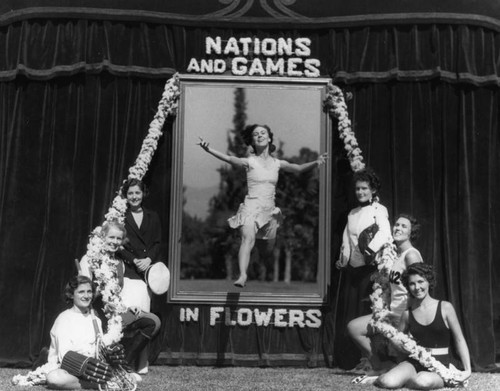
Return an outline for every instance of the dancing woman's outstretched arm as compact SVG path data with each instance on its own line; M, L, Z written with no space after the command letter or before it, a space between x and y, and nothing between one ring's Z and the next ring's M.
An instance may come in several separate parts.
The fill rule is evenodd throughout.
M199 138L200 141L197 144L203 149L218 159L237 167L248 167L248 160L244 158L240 158L233 156L228 155L209 147L209 143L205 141L200 137Z
M326 160L328 157L328 153L324 153L318 157L318 159L311 162L301 164L291 163L284 160L281 160L280 168L287 172L296 173L301 173L309 171L316 167L320 167L321 165L325 164Z

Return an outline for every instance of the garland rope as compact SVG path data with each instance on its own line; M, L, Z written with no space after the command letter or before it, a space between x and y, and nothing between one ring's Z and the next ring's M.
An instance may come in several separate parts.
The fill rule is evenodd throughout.
M107 255L105 243L101 234L102 226L98 226L90 233L86 256L89 261L90 268L94 274L98 289L102 296L105 314L108 319L106 333L102 339L104 345L110 345L120 340L122 336L122 324L120 314L126 311L126 307L122 302L120 294L121 290L117 276L117 268L118 262ZM141 180L147 172L153 156L157 148L159 140L163 133L162 129L166 119L170 116L176 116L180 92L179 85L179 77L177 72L167 81L154 118L149 126L148 132L142 143L141 149L133 166L129 168L128 180L133 178ZM46 374L59 367L51 363L46 363L26 375L16 374L12 380L12 385L27 386L46 384ZM120 188L105 216L105 222L116 221L123 223L125 219L125 213L127 209L127 201Z
M86 256L89 261L90 268L93 273L103 300L105 313L108 320L108 327L107 332L103 337L103 344L108 345L119 341L122 336L122 327L120 314L126 311L126 306L122 303L120 293L121 289L118 283L117 272L116 268L118 261L111 258L107 255L104 240L101 234L102 226L98 226L92 232L89 239ZM154 118L149 126L148 132L142 143L141 149L133 165L129 170L128 179L135 179L142 180L148 169L158 145L159 140L163 133L162 128L167 117L177 115L178 99L180 94L178 73L176 73L167 81ZM105 222L117 221L123 223L125 219L125 215L127 208L127 201L120 188L105 216Z
M424 348L418 345L410 336L399 331L391 324L388 317L390 297L389 273L396 258L396 249L394 243L386 243L376 257L378 271L374 277L373 292L370 296L372 312L371 325L379 332L409 353L409 357L416 359L425 367L441 376L447 387L457 387L466 385L466 381L457 380L460 373L451 363L448 369ZM86 255L103 297L104 307L108 322L108 330L102 339L105 346L121 340L122 330L120 314L127 310L121 300L116 269L117 261L110 258L106 253L103 239L101 235L102 226L98 226L90 234ZM158 144L166 117L177 115L178 99L180 94L178 73L167 81L154 118L150 124L149 129L135 163L129 170L128 179L142 179L146 174ZM339 136L343 141L351 169L355 172L365 168L362 153L351 126L343 91L338 87L330 83L324 103L325 112L338 121ZM45 375L50 369L47 364L29 373L25 376L17 375L12 379L13 384L27 386L45 383ZM127 202L120 189L105 217L105 222L112 221L124 222Z
M460 377L461 372L451 364L447 367L433 357L427 349L418 345L411 336L398 330L391 324L389 316L390 310L390 299L391 295L389 279L389 274L394 262L397 258L396 247L392 241L386 243L377 254L375 260L378 270L374 275L373 292L370 296L372 315L370 323L377 331L408 353L410 357L417 360L426 368L442 377L446 387L462 387L467 385L467 380L463 381ZM356 172L365 168L363 157L349 119L343 91L333 84L329 84L327 94L324 103L324 108L331 118L338 120L338 130L340 139L342 139L352 171ZM351 97L349 92L347 98Z

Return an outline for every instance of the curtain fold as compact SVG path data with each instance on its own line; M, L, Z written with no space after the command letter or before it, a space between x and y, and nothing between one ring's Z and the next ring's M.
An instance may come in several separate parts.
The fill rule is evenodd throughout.
M158 363L174 365L211 365L224 366L229 365L242 366L262 366L305 365L311 367L331 365L331 340L325 350L322 344L325 340L321 331L326 329L324 325L318 330L296 327L292 329L277 327L260 327L253 324L243 327L229 325L224 322L227 315L236 320L235 307L229 306L231 316L221 312L221 318L214 326L210 325L210 305L198 305L199 317L197 322L179 322L179 305L171 305L163 314L162 319L165 323L162 337L163 349L158 359ZM268 308L253 307L266 312ZM190 308L196 307L190 304Z
M439 284L434 293L437 298L451 301L457 310L476 367L487 366L495 361L495 324L498 320L498 286L495 282L498 278L498 258L493 249L498 238L498 227L500 223L500 203L497 198L500 164L499 139L499 92L495 89L467 88L432 81L415 83L392 83L385 85L352 86L353 100L350 104L350 113L359 143L370 165L379 174L382 183L381 202L388 207L392 221L401 213L412 213L422 224L422 237L415 245L421 252L425 262L435 265ZM336 347L342 350L344 336L340 329ZM356 365L356 356L344 366Z
M93 20L49 20L36 19L17 22L0 28L0 66L0 80L12 80L20 75L39 80L43 80L82 73L97 73L105 71L117 76L137 76L151 78L168 78L176 71L186 70L191 58L205 58L205 37L220 35L225 41L231 36L240 37L258 35L258 30L225 29L202 27L197 28L149 23ZM321 60L321 74L330 74L337 83L384 82L393 80L408 81L438 79L453 83L463 83L479 86L500 86L500 32L483 27L463 25L428 24L416 25L370 26L332 29L271 31L264 35L276 38L286 35L292 37L309 36L313 43L311 56Z
M54 317L64 306L61 295L63 285L75 271L73 259L84 255L87 238L91 230L102 223L104 214L137 154L163 90L164 81L146 81L135 79L117 79L112 76L83 75L49 82L21 81L1 83L0 108L0 123L6 126L2 128L0 173L2 177L0 220L0 235L2 242L0 249L0 264L3 269L0 287L3 297L12 297L1 304L4 313L13 313L13 317L3 317L0 321L2 332L2 362L11 363L25 362L30 355L35 355L47 340ZM156 161L154 182L168 181L170 161L169 141L161 140ZM168 199L161 192L154 191L151 198L168 217Z

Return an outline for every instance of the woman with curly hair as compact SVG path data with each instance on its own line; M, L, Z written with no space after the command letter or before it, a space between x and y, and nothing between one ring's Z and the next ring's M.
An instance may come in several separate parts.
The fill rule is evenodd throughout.
M234 282L235 286L243 288L246 284L251 251L255 244L256 239L262 239L268 241L268 248L274 247L276 232L282 218L280 209L275 206L275 191L280 169L286 172L299 173L311 170L324 164L327 157L326 153L319 156L317 160L311 162L300 164L291 163L287 161L277 159L271 155L277 149L273 143L273 134L267 125L251 125L246 127L243 133L243 138L246 144L252 147L252 153L247 157L239 157L231 156L213 149L200 136L200 147L215 157L235 167L241 167L246 170L247 178L248 193L235 216L231 217L228 221L231 228L239 229L241 236L241 243L238 255L240 274L239 278Z
M393 228L393 235L394 243L396 247L397 257L391 269L389 276L391 290L390 309L390 316L392 324L397 326L403 312L407 309L408 297L408 292L402 282L402 276L409 266L416 263L423 262L421 254L413 245L420 233L420 225L417 220L413 216L406 214L400 214L397 218ZM391 368L395 364L390 360L383 362L377 353L372 348L372 344L371 337L375 334L370 324L373 315L369 314L350 321L347 327L349 335L359 347L364 357L368 359L372 369L367 369L367 375L372 376L377 375ZM362 382L365 378L359 377L353 380L354 383Z
M403 275L402 281L412 298L409 309L403 312L399 326L399 330L411 334L417 343L428 350L434 358L447 367L450 363L450 354L449 349L453 339L459 357L464 369L457 380L464 381L471 375L471 367L469 351L454 308L450 302L434 299L429 292L435 285L435 278L432 266L420 262L409 266L407 270ZM416 360L408 358L378 378L374 383L383 388L392 389L406 387L412 389L428 390L441 388L445 386L443 379L437 373L429 371Z
M341 271L337 292L336 315L336 329L338 330L334 347L339 366L346 369L350 369L360 361L360 354L351 341L347 332L347 323L361 316L370 314L369 296L372 289L371 276L377 269L373 263L374 255L381 247L391 239L391 230L386 207L379 203L378 195L381 187L379 178L370 168L354 172L353 179L354 189L358 205L349 212L346 225L344 230L340 255L336 265ZM365 370L366 360L362 360L356 368Z
M95 293L92 281L88 277L80 275L70 279L64 290L64 297L66 302L70 307L58 315L50 332L51 340L48 357L48 364L54 369L48 372L46 377L48 389L66 389L97 388L97 383L102 383L111 378L111 371L107 362L94 359L97 349L97 336L102 333L101 322L92 312L92 303ZM80 357L88 362L84 368L90 368L80 373L72 372L66 363L74 356Z

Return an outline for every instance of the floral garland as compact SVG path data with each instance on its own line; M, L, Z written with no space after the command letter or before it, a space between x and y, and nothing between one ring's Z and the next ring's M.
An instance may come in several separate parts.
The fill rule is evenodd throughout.
M104 304L104 311L108 319L108 329L102 340L106 346L119 341L122 336L122 324L120 314L127 310L121 300L120 293L121 289L118 282L117 273L118 261L113 259L107 254L104 240L101 234L102 227L98 226L91 232L87 246L87 252L85 256L88 260ZM139 154L134 164L129 170L128 179L142 179L146 173L153 156L157 148L158 141L162 134L162 128L167 116L175 116L177 112L178 100L180 94L178 73L176 73L167 81L156 113L149 127L148 133L144 140ZM13 385L26 386L32 386L46 383L46 374L58 367L52 363L48 363L25 375L15 375L12 380ZM127 209L127 201L120 189L105 217L105 222L116 221L123 223L125 218L125 213Z
M338 87L330 83L329 82L328 87L327 95L323 103L324 105L324 109L332 118L336 118L338 121L338 130L340 139L343 140L345 149L350 163L351 169L355 172L359 171L365 168L362 155L362 151L359 147L355 134L351 126L351 122L348 115L347 107L342 90ZM348 92L347 98L348 100L353 96Z
M120 314L126 311L126 306L121 302L120 288L117 276L117 266L119 261L112 259L107 255L105 243L101 234L102 227L98 226L92 232L89 239L86 256L89 262L90 268L93 273L103 300L105 313L108 318L108 331L103 337L104 344L109 345L119 341L122 336L122 326ZM177 115L178 99L180 94L178 73L167 81L154 118L150 124L148 131L134 164L129 170L128 179L142 179L147 172L153 156L157 148L158 142L162 134L162 130L166 117ZM105 216L105 222L117 221L123 223L125 219L125 215L127 208L127 200L121 188Z
M443 378L446 387L461 387L466 386L468 381L461 379L461 372L451 364L448 368L438 360L434 358L426 348L419 346L411 336L396 329L390 322L388 317L389 313L390 291L389 274L393 264L397 258L396 248L393 243L387 243L377 255L375 261L377 265L378 271L375 277L373 287L373 292L370 296L372 312L372 317L370 324L380 333L392 341L395 345L399 346L409 353L409 357L417 360L430 371L434 372Z
M33 386L46 384L46 374L58 368L57 364L50 363L46 363L25 375L18 374L14 376L11 381L13 385L26 387L27 386Z
M389 274L397 257L396 246L390 241L378 252L375 260L378 270L374 278L373 292L370 296L372 312L372 318L370 323L377 331L408 352L410 357L417 360L430 371L435 372L442 377L447 387L458 387L467 385L467 380L461 380L461 372L451 364L449 369L432 356L428 350L420 346L408 335L399 331L391 324L389 316L390 291ZM365 168L361 151L351 126L343 93L341 89L333 84L329 84L326 98L324 102L324 108L332 118L336 118L338 122L339 137L344 141L344 145L352 170L356 172ZM347 99L350 99L351 95L347 93Z

